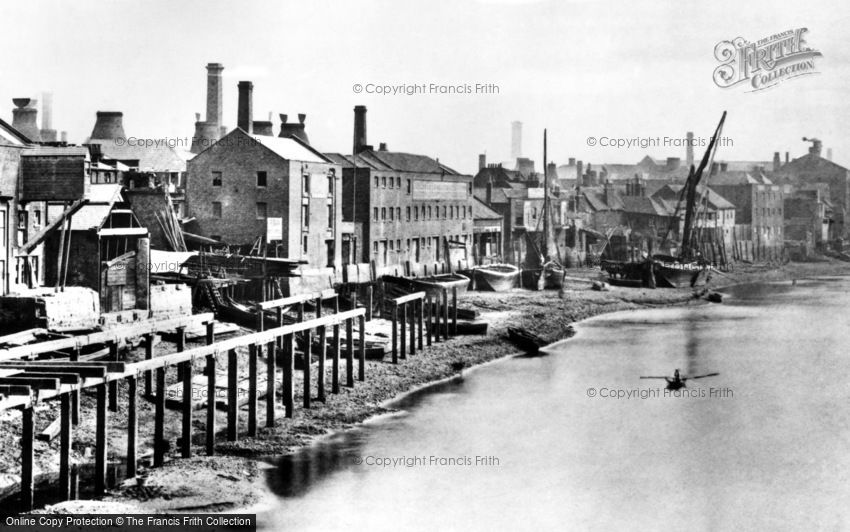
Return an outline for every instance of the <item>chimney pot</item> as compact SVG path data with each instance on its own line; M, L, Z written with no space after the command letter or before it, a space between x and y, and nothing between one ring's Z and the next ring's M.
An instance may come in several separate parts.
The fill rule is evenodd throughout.
M108 140L113 140L126 137L123 127L123 113L115 111L98 111L96 114L96 122L90 137L91 139Z
M299 123L304 124L306 119L306 114L301 113L303 114L298 114Z
M288 119L288 115L286 114L279 114L280 119L282 123L282 124L286 124Z

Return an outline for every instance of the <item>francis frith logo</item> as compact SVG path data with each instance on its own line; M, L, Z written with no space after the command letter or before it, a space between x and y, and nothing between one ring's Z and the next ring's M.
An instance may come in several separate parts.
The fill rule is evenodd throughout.
M740 37L718 43L714 50L715 58L722 63L715 68L713 76L715 84L722 88L729 88L746 83L750 88L748 92L758 91L773 87L784 81L802 76L817 73L814 59L823 56L820 52L809 47L805 39L808 28L798 28L789 30L752 42Z

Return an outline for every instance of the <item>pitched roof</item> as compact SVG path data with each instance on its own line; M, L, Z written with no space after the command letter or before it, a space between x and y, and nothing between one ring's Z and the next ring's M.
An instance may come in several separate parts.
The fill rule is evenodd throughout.
M251 135L249 136L285 160L291 160L318 163L325 163L332 162L328 157L314 149L296 137L291 136L287 137L277 137L258 135Z
M427 173L457 175L464 175L428 156L399 152L367 150L356 155L356 165L361 168L368 168L379 171L393 171L415 173ZM327 153L326 156L338 164L351 168L355 163L355 157L336 153Z
M111 211L113 206L110 204L86 204L79 209L71 218L71 229L75 231L83 231L93 229L99 229L102 224Z
M717 209L735 209L735 205L730 202L715 191L704 185L698 185L697 190L698 194L702 195L707 193L706 199L710 208ZM666 200L668 204L673 203L674 208L685 185L675 184L668 184L657 191L652 197L657 200L662 199Z
M107 158L120 161L133 167L137 166L130 161L137 161L139 171L146 172L186 172L186 160L178 154L178 151L165 145L146 146L137 144L131 145L125 143L120 145L111 139L90 139L86 144L99 144L103 155Z
M483 220L502 219L501 215L488 207L483 201L475 197L473 203L473 220Z
M621 196L624 212L647 214L662 216L671 216L672 214L664 203L657 201L651 197L643 196Z
M88 158L89 154L88 148L81 146L68 146L62 147L40 146L35 146L35 147L24 149L21 154L23 156L68 156L72 157L77 156Z
M730 171L720 172L710 177L711 183L716 186L737 185L742 185L763 184L762 182L749 172L737 170L739 171Z
M9 124L1 119L0 120L0 144L5 144L15 146L23 146L33 143L25 135Z
M491 204L502 204L509 203L504 189L495 187L491 187ZM474 197L475 197L486 204L486 195L487 193L486 188L474 188L473 193Z

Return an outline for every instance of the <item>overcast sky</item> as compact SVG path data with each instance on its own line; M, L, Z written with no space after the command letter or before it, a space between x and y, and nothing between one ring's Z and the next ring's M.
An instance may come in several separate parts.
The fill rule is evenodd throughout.
M123 110L126 135L152 138L192 136L195 112L205 113L206 63L224 64L224 124L235 127L238 80L254 81L254 119L266 120L269 112L286 114L306 113L311 144L323 151L350 152L354 104L367 104L369 143L387 142L392 150L426 154L462 171L474 172L478 153L486 152L491 163L510 157L510 121L524 123L523 155L542 160L542 128L549 128L549 158L561 164L570 156L589 162L636 162L644 155L685 157L683 148L618 149L587 146L587 137L682 137L688 129L700 136L710 135L723 109L730 111L725 132L735 145L721 149L717 157L732 160L769 160L775 150L799 156L807 150L801 136L816 136L833 149L836 162L850 164L850 143L844 126L850 117L850 57L847 34L850 10L846 2L749 2L718 0L707 2L528 1L516 0L241 2L185 1L29 2L0 3L0 117L11 122L12 98L54 92L54 129L68 131L71 142L82 142L91 132L97 110ZM715 44L740 36L752 41L798 27L808 27L807 44L824 54L816 62L819 73L791 80L765 91L748 93L744 87L721 89L712 82ZM353 84L497 84L500 94L385 96L353 93Z

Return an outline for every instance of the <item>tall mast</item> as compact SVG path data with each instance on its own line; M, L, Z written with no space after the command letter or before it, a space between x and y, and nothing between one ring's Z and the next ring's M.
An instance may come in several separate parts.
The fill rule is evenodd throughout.
M544 127L543 152L544 189L543 222L543 236L542 240L543 260L544 262L548 260L549 220L549 187L547 163L547 131Z

